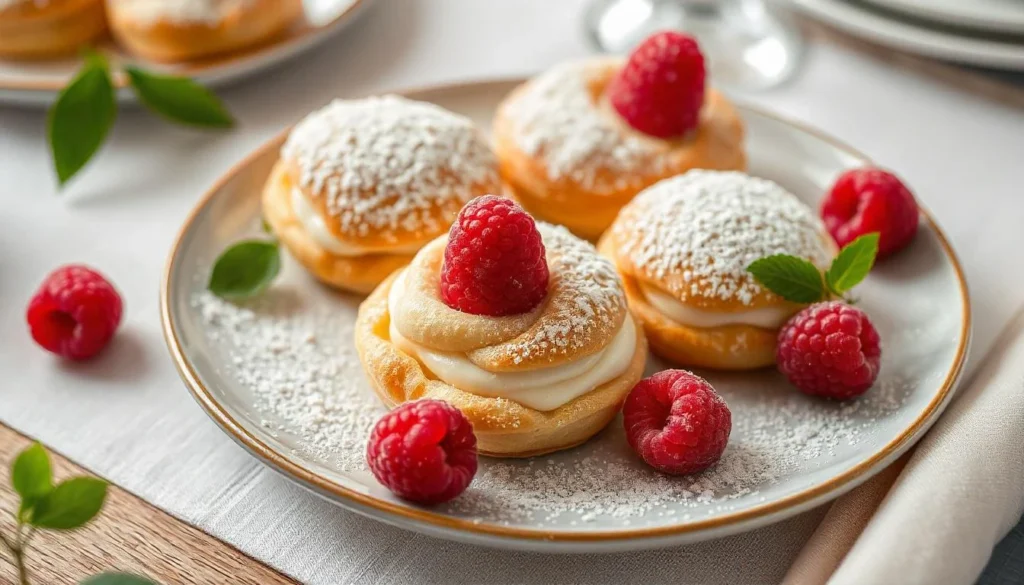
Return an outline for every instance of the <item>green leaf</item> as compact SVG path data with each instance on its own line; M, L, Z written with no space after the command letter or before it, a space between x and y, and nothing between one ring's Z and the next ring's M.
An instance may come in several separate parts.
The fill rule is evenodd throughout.
M264 233L273 235L273 230L269 222L265 219L261 218L261 229Z
M260 294L270 285L280 270L280 256L277 242L258 240L247 240L235 244L222 253L215 263L207 288L216 295L229 300L241 300Z
M106 572L88 578L82 581L79 585L160 585L154 581L140 576L125 573L120 573Z
M60 185L64 184L86 165L102 144L115 120L117 108L113 86L108 65L103 57L94 53L86 54L85 64L70 84L61 91L48 114L47 133L54 165Z
M28 523L39 528L66 530L78 528L86 524L98 514L104 503L107 491L107 483L99 479L88 477L76 477L60 483L49 493L37 500Z
M872 268L878 252L879 238L879 233L871 233L860 236L842 249L825 275L827 285L832 292L839 296L850 290L864 279Z
M151 110L175 122L199 127L226 128L234 125L234 120L223 104L212 92L188 78L151 73L135 67L127 66L125 71L137 96Z
M12 484L15 490L22 498L21 509L26 509L32 506L37 499L47 494L53 489L51 463L45 450L38 442L19 453L12 466L11 475Z
M789 301L800 303L812 303L821 300L825 292L820 272L812 263L804 259L784 254L779 254L760 259L750 264L747 269L759 282L771 291Z

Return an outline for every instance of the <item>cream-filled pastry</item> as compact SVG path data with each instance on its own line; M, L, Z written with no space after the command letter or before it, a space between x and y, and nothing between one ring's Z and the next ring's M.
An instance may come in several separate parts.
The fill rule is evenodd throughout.
M296 22L303 12L302 0L106 0L111 29L117 40L131 51L147 59L165 62L187 61L241 49L266 42L279 35Z
M499 106L493 129L495 148L505 180L513 187L515 197L537 218L564 225L581 237L595 241L613 221L620 209L640 191L662 179L696 168L744 170L743 123L731 103L715 90L703 90L703 69L699 70L698 112L693 112L692 127L675 136L655 136L632 127L616 108L609 94L621 74L634 63L614 58L600 58L560 64L513 90ZM688 107L674 102L673 108Z
M630 389L642 376L647 348L642 330L629 312L621 283L611 263L597 254L595 248L558 226L536 224L543 244L539 258L549 274L535 306L523 312L494 316L470 313L454 307L445 287L456 286L456 295L474 294L449 280L451 262L497 262L488 250L514 248L512 244L453 249L444 235L422 249L409 266L388 278L360 307L356 328L356 344L363 365L376 392L388 407L420 398L441 399L460 409L472 423L481 453L506 457L525 457L576 446L594 435L614 417ZM523 283L529 276L508 281Z
M103 35L107 27L103 0L0 0L0 57L18 59L40 59L72 54L84 45Z
M833 241L813 211L776 183L741 173L697 170L658 183L642 192L624 209L598 245L601 252L613 260L622 277L630 305L642 323L653 352L673 362L693 366L726 369L750 369L773 364L778 330L802 306L786 301L762 287L746 269L752 262L770 255L785 254L806 258L824 272L837 252Z
M338 100L306 117L292 130L263 190L264 217L279 239L304 266L327 285L366 294L397 269L407 264L423 245L446 232L463 205L474 197L503 190L495 159L484 137L470 120L431 104L390 96L352 100Z

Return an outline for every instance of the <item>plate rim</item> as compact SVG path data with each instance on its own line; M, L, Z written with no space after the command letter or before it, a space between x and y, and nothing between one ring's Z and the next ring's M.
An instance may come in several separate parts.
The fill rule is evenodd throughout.
M215 398L202 382L186 356L171 314L171 280L184 239L197 219L227 182L237 176L255 160L282 142L292 127L288 127L268 139L221 175L191 209L174 239L164 270L159 293L161 329L175 368L193 397L210 418L236 442L274 470L338 504L365 515L372 510L386 515L373 518L395 524L407 521L437 530L519 541L543 541L567 544L585 542L608 542L692 535L705 531L729 531L760 520L775 520L805 510L809 505L840 495L871 477L872 471L906 451L931 425L949 402L966 363L972 330L972 316L969 290L960 260L945 233L925 208L920 209L923 220L934 233L954 271L960 293L962 318L954 360L939 389L919 416L898 435L864 461L826 481L781 498L742 510L683 524L619 530L583 531L549 531L491 524L453 517L424 508L403 506L338 484L294 462L245 429ZM791 126L867 163L873 163L867 155L807 123L742 102L737 102L737 107ZM489 85L514 84L527 79L519 76L419 86L391 92L413 98L434 92L477 89Z
M312 40L316 35L327 34L341 26L372 2L372 0L352 0L351 4L327 23L316 26L306 23L292 35L273 42L231 52L220 58L214 57L209 60L195 63L176 63L172 73L190 77L210 73L222 72L243 62L263 58L278 51L285 51ZM0 78L0 91L23 92L60 92L67 82L46 80L6 81ZM115 91L128 87L127 77L118 71L113 80ZM104 42L110 42L109 35Z
M999 20L996 16L980 15L977 11L972 14L951 12L947 9L938 7L927 6L914 0L862 0L868 4L928 23L944 26L953 26L960 27L979 33L990 33L1016 35L1024 34L1024 13L1018 18L1007 21Z
M915 54L957 63L1011 71L1024 71L1024 45L981 37L963 36L950 32L929 27L927 23L914 23L886 18L876 12L877 6L837 0L788 0L789 5L807 17L862 39L884 46ZM881 26L869 26L865 20Z

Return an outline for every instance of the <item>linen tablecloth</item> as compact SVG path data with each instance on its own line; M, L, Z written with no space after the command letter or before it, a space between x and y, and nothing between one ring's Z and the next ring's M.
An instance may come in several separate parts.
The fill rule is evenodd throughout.
M205 189L244 155L285 126L333 98L438 82L531 73L563 59L589 53L581 28L582 0L487 2L471 0L382 0L352 30L299 60L221 92L241 126L228 134L210 134L173 128L141 111L123 111L110 141L92 165L61 196L56 194L44 139L44 113L0 105L0 330L0 420L49 444L81 464L306 583L503 582L608 582L773 583L779 580L824 513L822 508L756 532L688 547L626 555L574 556L510 553L430 539L367 520L312 497L256 462L210 422L185 391L166 353L158 325L157 288L168 249L185 215ZM815 42L798 79L769 93L739 97L810 123L851 143L904 176L948 231L966 263L976 313L975 356L986 353L1002 323L1024 302L1024 274L1017 259L1024 237L1019 225L1020 156L1024 151L1024 119L1019 112L839 48ZM72 260L92 264L110 276L126 298L125 326L112 348L96 363L61 365L30 343L22 320L25 303L44 275L55 266Z

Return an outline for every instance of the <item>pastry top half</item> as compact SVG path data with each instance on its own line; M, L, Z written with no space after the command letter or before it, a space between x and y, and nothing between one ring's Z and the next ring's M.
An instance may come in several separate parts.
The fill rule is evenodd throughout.
M630 127L614 110L605 96L605 89L625 62L617 58L598 58L559 64L516 88L502 104L494 121L498 152L513 150L527 155L502 157L517 167L508 170L533 191L542 191L541 182L552 183L557 191L584 192L612 197L629 196L660 179L693 168L744 168L743 125L733 106L719 92L708 90L698 128L687 136L668 140L649 136Z
M306 117L292 130L280 154L295 213L313 237L327 249L341 255L380 252L412 252L448 230L463 205L475 196L502 192L497 163L484 137L469 119L427 103L412 101L394 95L356 100L338 100Z
M256 4L256 0L106 0L108 9L113 17L131 22L137 26L143 27L161 24L170 24L180 26L204 26L215 27L227 22L242 18Z
M601 249L610 253L623 277L634 279L651 304L667 313L685 313L684 324L703 326L729 323L728 318L715 320L717 314L744 314L744 319L736 322L771 328L779 326L797 307L767 290L746 269L758 259L777 254L787 254L807 259L822 271L827 268L835 254L835 246L820 220L810 208L774 182L737 172L694 170L683 175L662 181L644 191L625 207L605 237Z
M543 303L529 313L504 317L476 316L451 309L441 299L439 281L446 240L444 236L426 246L393 282L388 299L392 343L424 364L436 377L466 392L509 399L538 410L552 410L622 374L630 365L638 348L637 334L620 282L611 262L597 254L593 246L568 233L564 228L539 223L550 271L549 292Z
M99 4L102 0L0 0L0 19L24 19L36 17L58 15L62 13L73 12L87 6Z

